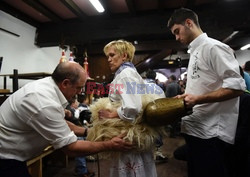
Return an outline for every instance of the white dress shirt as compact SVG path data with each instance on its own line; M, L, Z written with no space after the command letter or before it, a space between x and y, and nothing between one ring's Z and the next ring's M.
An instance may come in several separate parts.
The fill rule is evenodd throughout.
M233 50L227 45L208 37L205 32L190 43L190 49L191 51L187 74L187 84L185 92L186 93L197 95L202 95L219 89L220 88L226 88L245 91L245 85L244 80L241 76L239 70L239 65L234 56ZM233 144L235 135L239 109L239 97L225 101L195 105L192 114L183 118L182 119L182 132L204 139L216 137L226 142Z
M0 107L0 159L14 159L24 161L40 154L44 148L51 144L56 149L74 142L78 139L69 128L64 118L64 109L67 105L67 101L51 77L41 79L27 84L11 95Z
M139 75L137 71L131 68L126 68L123 70L115 77L110 86L110 90L109 97L111 101L121 102L122 106L117 109L118 114L120 118L124 120L131 121L135 120L135 119L137 115L141 110L142 106L141 97L143 93L145 94L144 90L140 90L140 86L145 86L144 82L140 75Z

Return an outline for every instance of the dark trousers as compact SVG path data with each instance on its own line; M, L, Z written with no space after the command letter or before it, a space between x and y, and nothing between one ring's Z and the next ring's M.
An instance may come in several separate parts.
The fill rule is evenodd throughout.
M31 176L28 171L26 164L26 162L22 162L17 160L9 159L0 159L0 177L31 177Z
M185 144L179 147L173 152L174 156L175 159L180 160L187 161L187 145Z
M219 138L203 139L197 138L189 135L185 135L185 138L187 146L187 155L188 173L188 177L228 177L228 171L226 162L226 158L227 152L230 147L230 144L224 142L218 139Z

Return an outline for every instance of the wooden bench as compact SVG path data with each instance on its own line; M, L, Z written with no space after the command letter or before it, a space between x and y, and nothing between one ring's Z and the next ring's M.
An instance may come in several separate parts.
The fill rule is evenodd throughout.
M54 150L52 146L48 146L48 147L44 149L43 153L38 156L31 159L26 162L28 163L26 163L30 174L31 174L32 177L42 177L43 175L42 171L43 169L43 158L50 155L53 159L62 160L64 167L67 167L68 165L68 156L61 151L59 150Z
M11 93L9 89L0 89L0 94L10 94Z
M0 89L0 105L6 100L11 93L9 89Z

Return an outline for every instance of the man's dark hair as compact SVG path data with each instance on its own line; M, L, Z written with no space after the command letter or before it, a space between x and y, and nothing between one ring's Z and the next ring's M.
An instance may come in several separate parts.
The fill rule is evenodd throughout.
M156 76L156 72L150 69L146 72L146 78L155 80Z
M186 19L190 19L199 27L200 27L198 19L198 15L193 11L189 9L185 8L179 8L181 9L176 9L171 16L168 21L168 25L167 23L168 28L172 28L174 25L175 24L182 24L184 25Z
M78 94L78 98L77 96L78 102L83 103L83 101L84 101L87 99L87 95L85 94Z
M244 70L246 71L250 71L250 61L247 61L245 64Z
M176 79L177 79L175 75L172 75L168 78L170 78L174 81L176 81Z
M74 84L79 80L80 76L80 70L69 66L68 62L62 62L64 63L59 63L53 72L52 75L53 80L57 83L59 83L63 81L64 79L68 79L70 80L72 84Z
M239 66L240 71L240 75L244 78L244 72L241 66Z

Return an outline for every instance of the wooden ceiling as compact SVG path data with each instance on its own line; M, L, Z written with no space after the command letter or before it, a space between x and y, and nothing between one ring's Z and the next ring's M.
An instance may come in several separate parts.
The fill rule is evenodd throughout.
M174 37L167 28L167 21L174 9L182 7L186 7L196 11L199 16L201 27L210 36L226 43L236 50L246 43L250 43L250 0L100 0L106 11L100 14L94 9L88 0L0 0L0 10L4 11L36 27L37 31L35 42L36 45L42 47L65 45L74 46L86 49L89 54L98 55L102 53L102 49L104 45L112 40L122 38L132 42L137 40L136 48L136 52L142 54L146 53L155 56L160 55L164 50L179 51L186 50L186 47L176 42Z

